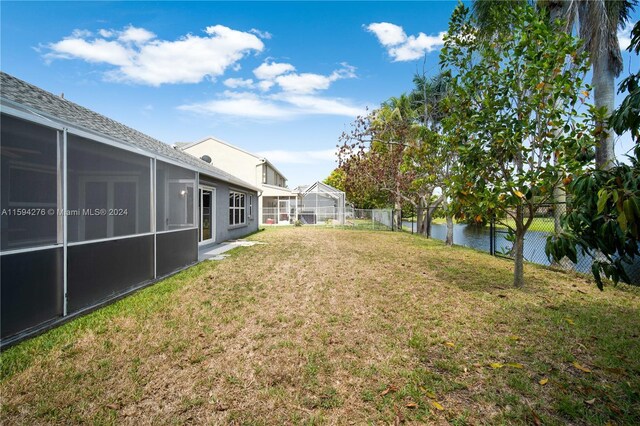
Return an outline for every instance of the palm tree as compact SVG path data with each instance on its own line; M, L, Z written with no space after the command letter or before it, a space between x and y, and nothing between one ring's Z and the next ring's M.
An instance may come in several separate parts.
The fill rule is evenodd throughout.
M577 24L578 33L590 55L593 69L592 84L594 91L594 106L601 111L596 124L599 140L596 150L596 164L598 168L605 169L612 167L615 159L613 131L609 131L606 121L615 108L615 79L622 72L623 62L617 37L617 30L625 26L638 0L537 0L535 4L548 13L550 23L556 24L563 22L563 30L570 33ZM497 31L508 30L508 26L498 18L508 14L496 13L496 8L506 9L526 2L535 3L530 0L508 0L504 1L484 0L474 0L473 9L479 24L481 33L488 36ZM559 184L554 189L554 231L559 234L562 230L561 219L563 213L559 207L566 204L566 191ZM559 264L554 261L554 265L570 269L571 265L569 259L563 259Z
M440 125L445 113L443 101L447 94L450 82L449 77L441 73L429 79L424 73L413 76L414 88L410 94L411 103L415 109L419 120L422 126L437 134L440 129ZM442 204L443 208L447 210L447 199L444 193L444 183L449 177L451 164L454 160L453 152L447 155L444 164L437 164L437 168L443 168L437 173L439 177L428 186L424 187L419 199L417 209L417 224L418 232L430 237L432 216L435 210ZM447 236L445 240L447 245L453 245L453 223L452 218L447 212ZM443 189L443 193L438 197L432 197L433 191L438 186ZM445 148L442 143L430 147L436 150Z
M615 157L613 133L607 129L606 120L615 108L615 78L619 76L623 67L623 63L616 31L626 25L634 8L637 4L637 0L539 0L535 4L548 12L551 23L562 18L566 24L564 30L570 32L576 24L579 35L584 43L584 48L589 51L593 69L592 85L594 89L594 105L603 112L597 125L600 141L596 151L596 163L599 168L610 168ZM522 3L528 0L497 1L493 0L475 0L473 7L481 29L486 34L504 27L494 20L495 8L509 8L514 3Z

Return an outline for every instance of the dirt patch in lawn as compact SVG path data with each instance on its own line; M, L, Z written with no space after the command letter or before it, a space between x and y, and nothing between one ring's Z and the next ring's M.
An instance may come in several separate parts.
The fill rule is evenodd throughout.
M307 227L271 229L250 237L268 244L239 249L222 262L206 262L102 310L10 349L3 354L2 413L3 423L34 424L104 423L109 424L295 424L430 423L434 424L523 423L533 424L640 423L640 408L640 296L637 289L621 286L600 292L587 279L527 265L525 290L511 289L512 263L464 248L448 248L437 242L402 233L349 231Z

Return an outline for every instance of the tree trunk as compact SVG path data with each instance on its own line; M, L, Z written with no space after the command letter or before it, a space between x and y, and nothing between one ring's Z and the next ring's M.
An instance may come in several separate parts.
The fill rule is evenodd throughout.
M524 262L524 238L525 230L523 225L524 221L524 217L523 206L518 206L516 210L516 226L514 248L514 287L521 288L524 286L524 278L523 274Z
M426 209L426 214L424 228L425 234L427 238L431 238L431 225L432 217L431 219L432 209L429 205Z
M421 235L422 231L423 222L422 217L423 205L423 201L424 200L420 199L415 213L416 217L416 233Z
M395 230L400 230L402 229L401 204L400 202L396 202L394 205L395 211L394 209L393 215L393 219L395 226Z
M523 256L524 242L524 235L520 232L516 232L516 239L514 245L515 253L514 264L515 262L514 271L514 286L517 288L522 288L524 285L524 278L523 274L524 262Z
M596 149L596 164L599 169L610 169L615 161L613 132L608 129L607 119L615 107L615 75L609 64L609 60L608 49L602 47L592 59L593 65L593 73L592 84L594 88L594 107L599 108L606 107L606 112L604 120L599 120L596 124L596 128L601 132L599 135L599 144Z
M451 215L447 213L446 218L447 227L446 242L445 240L446 245L451 246L453 245L453 234L454 228L453 219Z
M454 231L453 219L451 215L449 213L447 207L447 203L446 199L444 200L443 201L443 207L445 210L445 215L446 219L447 229L445 244L448 246L452 246L453 244L453 229Z

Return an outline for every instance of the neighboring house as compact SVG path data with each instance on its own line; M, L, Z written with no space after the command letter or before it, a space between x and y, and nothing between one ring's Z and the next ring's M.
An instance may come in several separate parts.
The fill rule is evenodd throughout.
M287 188L287 180L281 172L270 162L266 158L251 153L213 137L209 137L194 143L177 143L175 147L198 158L208 157L212 165L255 185L262 193L258 201L259 220L261 224L289 224L294 222L297 216L296 207L297 193Z
M336 223L344 224L346 211L346 200L345 193L323 182L318 181L310 185L299 186L293 190L298 194L297 212L299 220L304 224L323 224L329 221Z
M1 158L0 235L0 345L5 346L102 305L198 261L198 245L241 237L257 230L257 188L244 180L115 121L0 71Z

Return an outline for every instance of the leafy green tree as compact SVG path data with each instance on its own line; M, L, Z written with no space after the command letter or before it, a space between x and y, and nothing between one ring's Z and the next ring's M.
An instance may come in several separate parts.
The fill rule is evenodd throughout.
M342 176L342 188L335 187L344 191L348 201L354 204L356 208L366 209L381 208L390 208L391 202L389 193L381 190L371 171L374 167L370 154L365 153L361 155L356 155L342 159L342 166L337 169ZM328 178L325 182L331 185ZM340 183L340 177L336 180Z
M363 192L368 189L375 188L372 193L379 191L389 194L387 198L396 211L395 221L397 226L401 225L401 210L402 204L406 199L413 176L402 169L404 152L409 140L415 137L414 112L407 96L403 95L399 97L392 97L377 109L362 117L358 117L353 124L351 132L345 132L341 137L342 144L338 153L340 166L346 173L346 189Z
M598 112L598 144L596 148L596 162L600 168L612 167L615 158L613 133L608 131L606 120L615 107L615 78L619 76L623 68L623 61L617 36L617 30L623 28L628 23L632 12L637 4L637 0L538 0L535 4L547 15L552 23L559 19L564 20L564 31L570 34L575 24L578 28L578 34L584 43L583 48L589 52L593 68L592 82L594 95L594 104ZM530 3L525 0L475 0L474 11L484 35L509 29L503 18L511 8Z
M339 168L335 168L330 174L323 182L324 183L342 191L345 191L345 180L346 176L345 171Z
M424 74L414 76L414 88L410 95L411 102L416 111L416 119L418 124L417 137L410 143L405 152L404 169L412 172L414 176L411 186L417 197L417 224L418 231L430 237L431 221L435 210L441 205L447 211L448 196L447 191L447 183L450 179L453 164L456 160L456 148L450 144L450 139L443 135L441 124L445 114L444 101L448 94L449 80L447 76L440 74L428 79ZM445 214L447 222L447 235L445 241L447 245L453 245L453 220L450 214ZM437 187L441 189L439 196L434 196L434 192Z
M557 259L579 249L593 259L592 271L599 289L603 288L602 275L616 282L621 281L632 283L624 268L640 256L638 233L640 226L640 71L626 78L620 85L619 92L629 93L609 121L613 130L619 134L629 131L635 143L633 156L629 157L630 164L618 164L608 170L594 170L576 179L569 187L572 196L571 209L564 219L564 231L548 238L546 249L547 256ZM636 23L632 32L632 40L629 50L640 54L640 23Z
M611 127L617 134L621 135L626 131L630 131L632 137L637 143L640 139L640 70L635 73L630 75L622 81L619 87L618 93L627 92L628 94L616 111L612 115L609 121ZM631 42L628 51L637 53L636 55L640 54L640 20L634 26L631 33Z
M504 11L494 20L503 19L510 24L510 31L497 32L493 37L478 37L477 20L464 5L459 5L453 13L440 62L451 76L452 95L448 99L447 115L443 122L445 133L460 146L456 173L451 175L455 198L452 208L459 215L472 215L478 222L492 215L509 228L514 240L514 285L519 288L524 284L523 269L524 239L537 209L552 197L554 187L561 181L581 172L584 166L583 153L593 146L593 139L587 117L577 111L588 95L582 79L588 68L586 53L580 53L580 41L568 34L557 31L544 14L525 3ZM570 257L574 262L576 257L573 252Z

